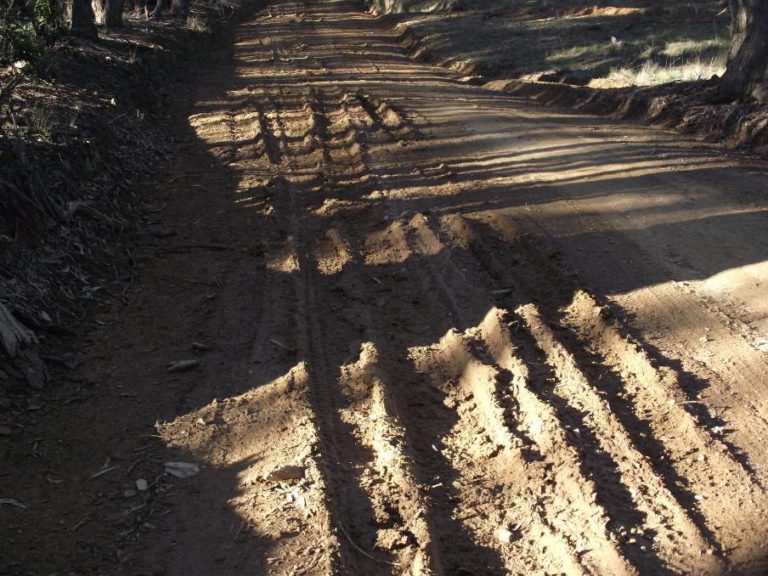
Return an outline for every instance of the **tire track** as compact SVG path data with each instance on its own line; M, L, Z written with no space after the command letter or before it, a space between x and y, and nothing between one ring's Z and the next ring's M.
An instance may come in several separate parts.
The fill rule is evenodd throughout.
M596 574L624 572L631 572L622 556L629 558L642 572L658 569L652 554L640 553L616 539L614 533L608 531L611 520L607 511L600 503L599 493L594 479L583 473L581 457L552 405L542 400L532 389L533 372L520 354L522 346L511 339L509 314L499 309L492 309L481 324L477 337L489 356L503 370L507 371L509 380L506 393L506 410L513 415L511 419L527 449L534 453L527 460L541 462L545 472L543 482L548 505L539 512L547 524L554 526L572 543L582 564Z
M444 574L431 520L431 513L423 489L415 477L413 460L408 453L407 433L399 420L397 405L391 393L389 379L379 365L378 352L372 341L362 344L360 359L356 363L342 368L341 386L346 390L350 404L344 411L346 421L354 422L360 441L369 448L374 456L361 479L377 503L376 517L377 523L376 549L389 550L396 560L392 562L393 573L397 572L418 575Z
M313 409L317 419L329 487L328 506L334 513L334 523L347 540L342 542L340 567L348 573L372 572L376 574L407 572L420 575L441 574L439 556L433 548L428 505L412 472L403 431L390 398L383 371L376 366L376 348L364 344L362 357L357 363L344 365L341 359L347 353L344 339L335 343L325 342L320 335L330 328L322 311L333 307L334 294L322 290L322 272L346 275L353 264L353 248L338 230L322 228L318 262L326 262L318 278L306 250L298 255L298 267L293 276L297 304L298 348L307 358ZM306 204L312 200L312 191L303 178L287 184L286 193L291 202L292 226L297 246L310 240L299 225L297 214L304 213ZM311 95L312 128L316 129L323 143L333 147L339 133L331 131L323 95ZM323 151L322 178L332 182L348 176L349 169L359 170L359 163L354 163L355 149L350 154L343 141L339 147L352 162L338 163L338 158ZM370 419L360 419L356 413L361 409L367 410ZM329 319L335 331L339 330L338 317ZM331 366L342 366L340 374L334 377ZM330 249L324 261L322 256L324 245ZM356 388L365 392L361 398L354 394Z
M518 350L528 350L525 363L534 369L535 379L544 383L535 388L542 402L553 406L564 430L568 431L569 441L581 455L588 449L594 462L582 467L584 474L595 482L597 499L605 508L610 518L624 518L621 522L611 522L608 527L618 540L628 557L645 570L660 570L659 566L685 571L696 565L688 563L705 552L707 557L698 570L713 570L719 563L713 556L719 550L719 542L712 529L713 524L706 523L684 497L677 484L671 488L667 471L655 458L655 451L647 450L649 441L656 441L651 433L647 441L642 441L628 423L615 417L604 404L600 409L600 418L591 423L588 418L602 401L573 355L564 361L566 368L558 367L561 352L570 355L561 344L548 348L549 354L539 357L531 348L535 341L526 342L518 343ZM454 245L470 252L473 258L461 262L468 268L472 267L472 259L477 258L474 269L480 264L490 275L491 282L496 284L495 299L505 301L514 307L531 300L550 301L555 292L548 288L548 281L559 277L568 286L568 278L552 272L538 282L527 279L525 273L512 276L510 271L524 272L518 264L532 264L526 254L514 249L487 246L471 224L459 217L452 216L444 219L444 229ZM648 473L653 475L650 484L665 495L666 503L662 509L655 509L654 498L643 500L637 497ZM701 548L687 544L687 553L683 554L676 539L676 522L682 522ZM577 383L567 395L557 394L546 381L561 382L565 377ZM608 450L602 440L613 435L614 428L622 438L622 445ZM658 549L660 565L648 564L652 551ZM594 427L600 422L610 422L608 432ZM589 395L588 409L582 403L580 390ZM550 270L553 265L539 262L539 270ZM504 255L501 259L494 258L491 254ZM644 471L639 476L632 468ZM644 533L651 537L641 538Z
M594 390L574 358L559 341L543 320L537 308L530 303L515 310L557 376L557 385L546 393L550 402L561 404L563 414L568 413L573 420L571 429L577 437L584 437L592 450L598 449L608 455L614 463L621 482L629 491L634 507L643 514L655 541L658 536L664 546L659 553L677 552L664 559L669 566L711 574L721 573L725 566L714 555L717 543L710 529L689 512L668 489L662 477L657 474L648 459L636 447L627 431L604 399ZM702 562L693 566L684 566L679 563L701 555Z
M590 523L578 525L569 524L574 514L571 508L579 504L572 499L565 505L552 497L561 495L551 488L556 482L549 467L536 462L542 456L529 440L506 422L516 422L515 415L504 407L500 396L510 393L507 374L482 359L482 354L472 350L471 341L456 331L445 336L436 347L420 354L422 369L432 374L434 384L445 391L447 402L455 406L460 418L446 444L453 458L461 463L461 469L474 469L473 490L486 494L489 504L469 512L470 516L490 517L496 522L479 521L474 527L486 540L493 536L502 544L507 571L517 573L539 570L549 573L636 574L634 570L607 539L604 529L593 531L594 525L601 523L600 509L585 501ZM578 479L579 472L577 467L569 472L562 468L557 474L568 476L567 482ZM471 445L465 446L468 436L478 439ZM487 530L495 524L496 534L488 535Z
M403 142L419 137L418 131L410 120L395 106L384 100L378 98L369 94L359 93L357 98L361 105L378 129L384 133L389 135L392 140Z
M696 509L709 526L719 525L719 514L724 507L734 507L742 511L744 522L757 525L766 515L765 492L758 479L730 455L730 449L718 437L703 429L700 424L685 408L688 403L680 387L677 376L672 370L655 367L641 347L626 340L615 326L607 323L603 318L604 310L586 293L578 292L570 306L564 310L564 322L578 334L581 346L595 354L599 363L609 370L601 373L615 380L605 386L612 409L619 415L632 411L623 419L632 421L635 429L646 430L658 441L653 461L662 461L666 473L678 483L690 486L689 491L694 492L685 504ZM749 557L739 551L745 536L742 531L735 532L721 528L718 532L720 547L729 551L734 562L749 561Z
M586 512L576 525L579 529L575 531L558 517L564 510L555 510L555 516L549 516L543 510L535 527L538 534L548 534L547 542L558 542L562 553L555 558L571 557L573 562L597 573L632 573L633 569L616 549L605 530L607 514L596 503L597 495L587 479L577 480L583 472L579 457L569 450L563 433L555 437L562 442L555 451L550 443L548 452L557 454L557 458L549 463L550 469L571 469L571 481L583 490L580 495L559 484L550 494L552 505L556 507L563 502L576 502ZM414 251L433 258L425 264L452 310L458 311L457 300L467 309L491 310L483 323L493 319L493 306L489 297L490 291L475 282L469 282L463 271L454 263L449 250L426 224L426 220L418 215L412 219ZM514 426L507 423L508 418L498 398L501 385L498 369L486 365L455 344L445 346L450 352L446 354L447 362L454 365L454 372L463 373L471 369L487 375L476 379L469 377L469 383L480 384L470 394L485 413L481 426L489 436L497 438L501 447L510 445L509 435ZM521 486L550 485L547 472L527 463L518 457L507 464L509 468L517 471L515 477L529 475L524 482L505 487L505 493L518 493ZM650 556L646 551L623 547L625 553L639 565L658 570L658 565L648 563ZM530 413L552 414L546 403L536 399L523 387L526 405L535 405L535 411ZM504 370L514 369L517 379L527 380L528 371L524 363L518 361L513 363L508 355L504 360L507 366ZM531 447L530 438L525 434L519 434L517 442ZM564 427L553 415L549 427L563 431ZM628 493L621 485L615 485L609 490L614 497L623 491ZM504 388L510 389L514 386L510 373L506 373ZM543 458L540 447L535 447L536 458ZM632 503L627 499L627 508L634 510ZM442 258L435 260L434 254L440 254ZM482 323L478 334L484 333ZM465 435L473 435L471 428ZM599 549L599 554L588 554ZM503 473L490 476L503 477ZM588 545L584 535L589 535ZM472 328L469 333L479 330ZM571 468L564 467L570 462Z
M372 501L384 504L374 509L390 510L379 519L381 527L377 532L377 542L396 551L397 563L408 567L408 574L450 574L461 568L455 551L448 555L437 543L453 540L461 533L461 549L468 558L483 552L469 535L464 536L462 526L450 514L454 507L443 483L434 479L454 475L450 467L436 466L424 458L424 449L434 453L432 446L426 448L419 439L430 439L428 435L413 432L414 421L422 419L413 415L411 405L414 399L408 395L403 396L401 386L392 389L387 373L397 373L401 380L409 365L404 353L408 344L394 345L379 334L379 306L370 306L364 285L388 286L388 278L365 282L360 278L369 277L354 245L369 246L367 239L359 243L347 239L344 221L335 217L330 223L323 223L323 229L330 225L335 237L329 258L322 268L328 270L328 261L345 263L337 268L340 279L337 289L320 293L323 308L335 312L329 319L320 314L320 322L326 329L338 332L340 319L336 312L347 302L354 303L347 314L352 328L350 340L364 339L363 353L359 361L342 369L342 384L352 405L341 409L346 421L355 427L356 434L375 456L367 473L361 480L368 490ZM328 132L328 142L333 143L333 133L343 138L348 132L349 113L342 108L334 122L340 129ZM318 230L320 252L328 243L328 234ZM328 179L331 185L348 174L343 168ZM373 416L374 424L355 415L355 408ZM403 230L394 244L405 247L407 243ZM386 358L387 369L380 364L379 357ZM402 230L402 224L395 222L393 230ZM381 483L395 489L382 490ZM402 359L397 361L399 347ZM449 560L441 560L446 553ZM375 211L367 216L375 217Z
M290 271L295 302L296 350L306 364L310 402L318 434L321 469L327 488L325 498L339 552L333 568L334 573L356 573L389 574L386 561L359 552L361 537L369 544L375 543L375 532L371 530L375 520L370 499L358 481L357 467L369 460L366 451L355 440L351 428L340 419L339 410L344 404L329 365L329 354L324 343L317 313L318 307L311 262L306 250L296 252L296 269ZM297 247L304 244L304 232L299 220L307 192L300 187L306 182L306 172L301 162L287 152L291 148L288 138L306 134L311 128L311 117L293 112L288 117L281 114L279 94L272 101L277 103L275 122L284 160L281 169L288 175L279 194L288 202L289 212L287 218L291 235ZM290 121L300 121L300 127L289 126Z
M493 262L495 274L508 286L516 287L518 301L526 294L536 293L543 306L539 311L545 323L566 328L558 338L581 372L596 392L605 396L611 409L640 451L648 457L651 466L666 488L685 510L711 545L710 552L727 555L734 569L751 566L755 560L749 550L758 545L752 534L721 521L723 509L743 510L747 522L759 525L766 509L765 492L758 476L736 456L733 446L723 440L719 432L722 428L707 415L703 419L696 405L684 394L677 371L655 366L642 345L629 342L619 329L603 320L609 308L600 306L559 269L540 247L527 246L525 239L507 235L514 248L513 257L525 264L513 280L498 262ZM557 291L536 290L547 283L553 284L573 296L562 298ZM510 253L497 247L475 247L479 253ZM503 224L497 223L490 230L496 230Z

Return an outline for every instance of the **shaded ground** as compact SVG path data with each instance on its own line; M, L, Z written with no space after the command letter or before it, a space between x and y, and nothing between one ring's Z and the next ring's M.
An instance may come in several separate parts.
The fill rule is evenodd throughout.
M71 37L61 38L37 64L34 72L17 74L12 66L0 66L0 86L4 95L0 105L0 302L40 335L65 332L88 318L85 308L105 295L119 296L130 276L131 261L128 238L140 228L144 234L152 233L153 206L145 206L137 191L168 158L167 138L156 126L176 101L176 92L204 57L218 31L226 27L233 8L226 0L192 1L188 23L167 19L148 21L127 14L124 28L101 33L98 42ZM0 405L4 404L5 390L0 390Z
M415 57L455 69L466 75L481 75L473 81L516 80L510 83L495 82L495 88L504 87L517 95L530 97L547 104L680 129L687 134L764 154L768 140L768 104L714 103L717 76L724 72L729 42L729 13L720 9L715 2L664 3L655 1L595 2L527 2L488 0L481 2L450 4L462 9L450 10L445 3L432 12L430 3L405 3L411 13L385 16L394 23Z
M623 86L638 81L662 82L687 66L694 79L707 79L724 63L729 43L729 14L718 8L715 2L693 2L673 4L647 0L611 2L590 2L487 0L460 4L458 10L419 11L430 6L405 2L409 13L388 15L399 29L413 35L419 47L438 62L454 62L485 76L493 77L537 79L542 76L581 85L600 79L599 85ZM656 77L645 79L629 72L658 66Z
M664 133L561 112L467 84L451 71L412 62L394 31L346 2L285 2L273 3L237 29L233 58L214 66L176 117L173 133L180 152L153 192L169 236L145 238L134 254L142 271L126 295L129 303L106 314L87 342L72 343L82 364L46 394L40 409L3 425L0 495L27 507L0 504L3 573L220 574L763 574L766 569L766 362L766 165L742 161ZM200 473L180 479L165 472L167 461L195 462ZM195 358L200 367L170 373L168 363Z

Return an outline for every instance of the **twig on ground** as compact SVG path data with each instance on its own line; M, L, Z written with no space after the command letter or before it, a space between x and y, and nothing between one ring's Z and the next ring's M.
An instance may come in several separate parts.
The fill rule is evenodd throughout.
M395 566L399 566L402 564L395 562L388 561L376 557L367 552L362 548L354 541L341 523L338 523L339 527L341 531L355 550L362 554L366 557L375 562L380 563L387 564Z

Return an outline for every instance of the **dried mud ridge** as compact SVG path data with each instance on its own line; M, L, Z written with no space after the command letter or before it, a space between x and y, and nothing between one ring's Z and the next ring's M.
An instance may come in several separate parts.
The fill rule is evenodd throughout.
M236 175L235 210L249 214L248 228L230 230L262 248L263 254L231 269L205 319L205 336L232 351L202 371L176 400L179 417L157 427L165 443L207 467L186 506L192 511L173 530L137 528L133 562L162 563L166 572L237 573L251 566L269 574L468 575L493 574L698 574L757 573L764 569L767 501L762 478L745 455L719 432L723 423L703 410L676 370L666 366L657 351L630 335L620 312L583 288L550 247L527 232L525 222L464 209L447 195L458 183L455 170L431 157L430 147L443 137L412 102L419 95L406 87L420 77L452 82L449 73L410 63L394 35L343 3L279 3L240 30L235 47L235 68L211 79L189 121L215 163ZM238 527L234 534L200 528L195 516L223 506ZM380 62L365 51L370 41L386 56ZM215 190L216 174L201 177L204 186ZM226 555L210 552L217 541Z

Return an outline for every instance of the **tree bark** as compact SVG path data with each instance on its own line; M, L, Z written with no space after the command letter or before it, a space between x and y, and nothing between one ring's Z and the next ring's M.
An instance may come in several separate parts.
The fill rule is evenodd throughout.
M169 15L184 18L186 18L188 14L188 0L157 0L157 4L150 17L157 18L162 14L164 10L169 8Z
M122 17L123 12L124 0L92 0L92 4L97 24L104 25L108 28L114 28L122 26L123 22Z
M94 14L90 0L73 0L69 6L70 16L70 32L72 35L95 39L97 35L94 19Z
M147 0L133 0L133 10L135 16L143 16L147 18L149 14L147 8Z
M2 347L9 356L15 357L20 349L30 344L37 342L37 338L33 332L14 317L8 309L0 302L0 341Z
M760 102L768 102L768 2L764 0L731 0L731 8L733 16L732 33L732 47L729 55L727 69L718 86L718 99L723 101L732 100L756 100Z
M403 0L371 0L370 4L371 4L375 13L380 14L398 14L404 12Z
M171 13L176 16L186 18L188 11L188 0L172 0Z
M169 15L179 17L186 18L188 14L188 0L157 0L157 4L151 15L152 18L156 18L160 16L165 9L169 8Z

